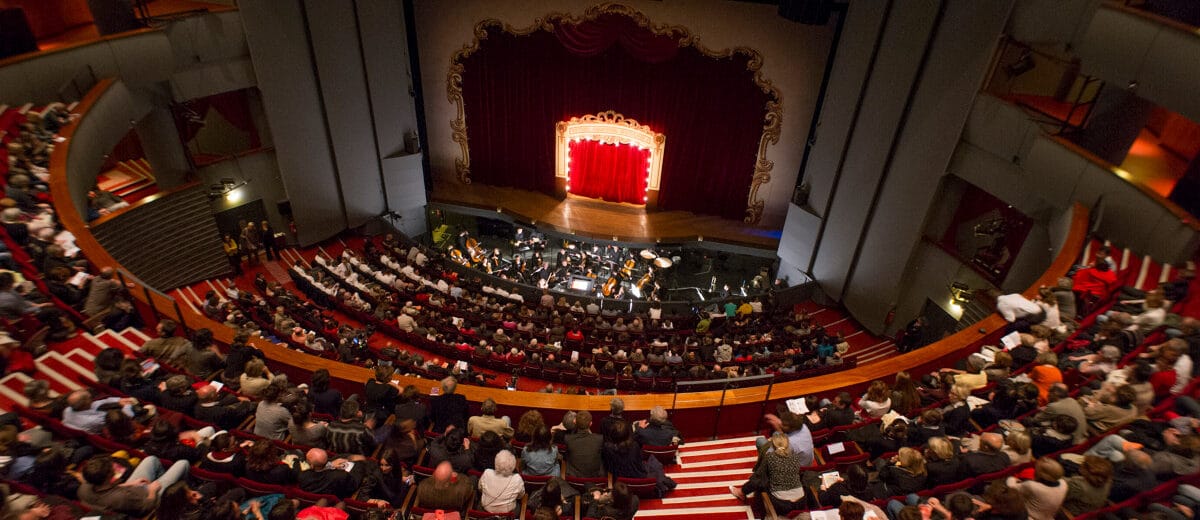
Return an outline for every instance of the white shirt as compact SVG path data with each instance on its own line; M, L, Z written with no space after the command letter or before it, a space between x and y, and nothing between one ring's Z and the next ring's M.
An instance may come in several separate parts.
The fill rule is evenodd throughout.
M1183 354L1175 363L1173 367L1176 373L1176 380L1169 393L1177 395L1182 392L1189 382L1192 376L1193 362L1188 354Z
M996 306L997 310L1007 322L1014 322L1018 319L1033 315L1039 314L1042 310L1037 304L1027 299L1020 294L1015 293L1003 295L997 297Z
M1149 309L1142 313L1134 317L1134 322L1130 329L1135 328L1145 330L1149 330L1157 327L1162 324L1166 316L1166 311L1165 306L1153 309Z
M1061 314L1058 307L1056 305L1052 305L1042 302L1037 302L1037 303L1044 313L1045 311L1046 318L1041 324L1057 332L1065 332L1066 329L1061 320Z

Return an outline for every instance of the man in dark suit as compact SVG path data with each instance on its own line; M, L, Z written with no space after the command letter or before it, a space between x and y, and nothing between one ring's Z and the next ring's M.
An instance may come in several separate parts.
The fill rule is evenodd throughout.
M432 397L430 401L430 418L433 425L433 432L444 433L450 424L458 428L466 428L469 412L468 405L465 397L454 393L457 386L457 381L453 376L442 379L441 388L441 395Z
M854 423L856 419L854 410L851 407L853 400L852 396L846 392L841 392L835 398L833 402L827 407L818 412L818 416L821 420L815 426L815 430L825 429L848 425Z
M1005 469L1010 466L1009 456L1001 451L1003 443L1003 438L1000 434L989 432L981 436L978 450L969 452L963 455L960 467L962 478L969 478L999 471Z
M218 425L221 429L230 430L234 429L255 412L256 404L245 398L239 398L230 393L222 394L212 385L206 385L196 390L198 401L191 412L192 416L199 420Z
M649 419L634 424L638 428L634 434L635 441L644 446L667 446L680 444L682 440L681 433L670 423L666 410L661 406L656 406L651 409Z
M362 477L366 471L365 466L369 462L364 460L352 463L343 459L336 459L330 466L326 450L314 448L309 450L306 455L306 459L311 469L301 472L297 478L298 487L307 492L319 494L330 494L344 499L351 496L358 490ZM353 463L349 472L344 468Z
M603 439L601 435L590 432L592 418L589 411L581 411L576 414L575 423L576 429L574 433L566 434L565 439L567 450L564 461L567 476L579 477L602 477L606 475L601 454Z

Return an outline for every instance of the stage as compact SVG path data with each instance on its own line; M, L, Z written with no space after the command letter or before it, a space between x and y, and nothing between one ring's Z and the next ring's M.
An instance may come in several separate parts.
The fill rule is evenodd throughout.
M595 239L631 243L653 244L658 242L683 243L698 241L718 242L745 247L775 251L779 246L780 231L752 226L739 221L681 211L656 211L629 204L612 203L569 195L562 200L537 192L475 184L465 184L443 177L436 180L430 198L430 203L499 211L519 221L533 224L540 228L551 228L559 232Z

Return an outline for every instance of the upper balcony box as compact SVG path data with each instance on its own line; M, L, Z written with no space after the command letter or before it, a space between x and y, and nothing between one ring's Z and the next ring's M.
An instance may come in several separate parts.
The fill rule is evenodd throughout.
M1194 27L1140 10L1110 3L1098 9L1077 49L1084 73L1102 78L1109 86L1131 88L1141 97L1195 120L1200 120L1200 96L1195 96L1195 87L1200 84L1200 32Z

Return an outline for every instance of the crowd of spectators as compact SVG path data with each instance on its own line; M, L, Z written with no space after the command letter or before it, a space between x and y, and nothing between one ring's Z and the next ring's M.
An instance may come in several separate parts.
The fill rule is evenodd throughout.
M206 297L205 312L231 325L273 338L294 348L357 364L371 364L379 354L388 358L400 372L437 378L448 375L478 384L505 385L511 380L494 380L482 367L565 383L558 391L643 390L668 387L675 380L723 379L768 374L791 378L839 367L850 345L840 335L832 335L803 312L775 308L769 294L766 303L756 300L691 317L664 317L658 307L644 314L625 314L546 294L533 303L478 279L460 281L456 272L441 269L443 259L415 244L406 248L390 234L377 245L369 239L360 253L347 248L337 259L318 256L310 267L297 261L289 271L304 299L260 276L254 282L258 295L232 289L226 303L215 292ZM424 351L366 345L374 331L381 330ZM359 331L337 319L340 312L368 325Z

